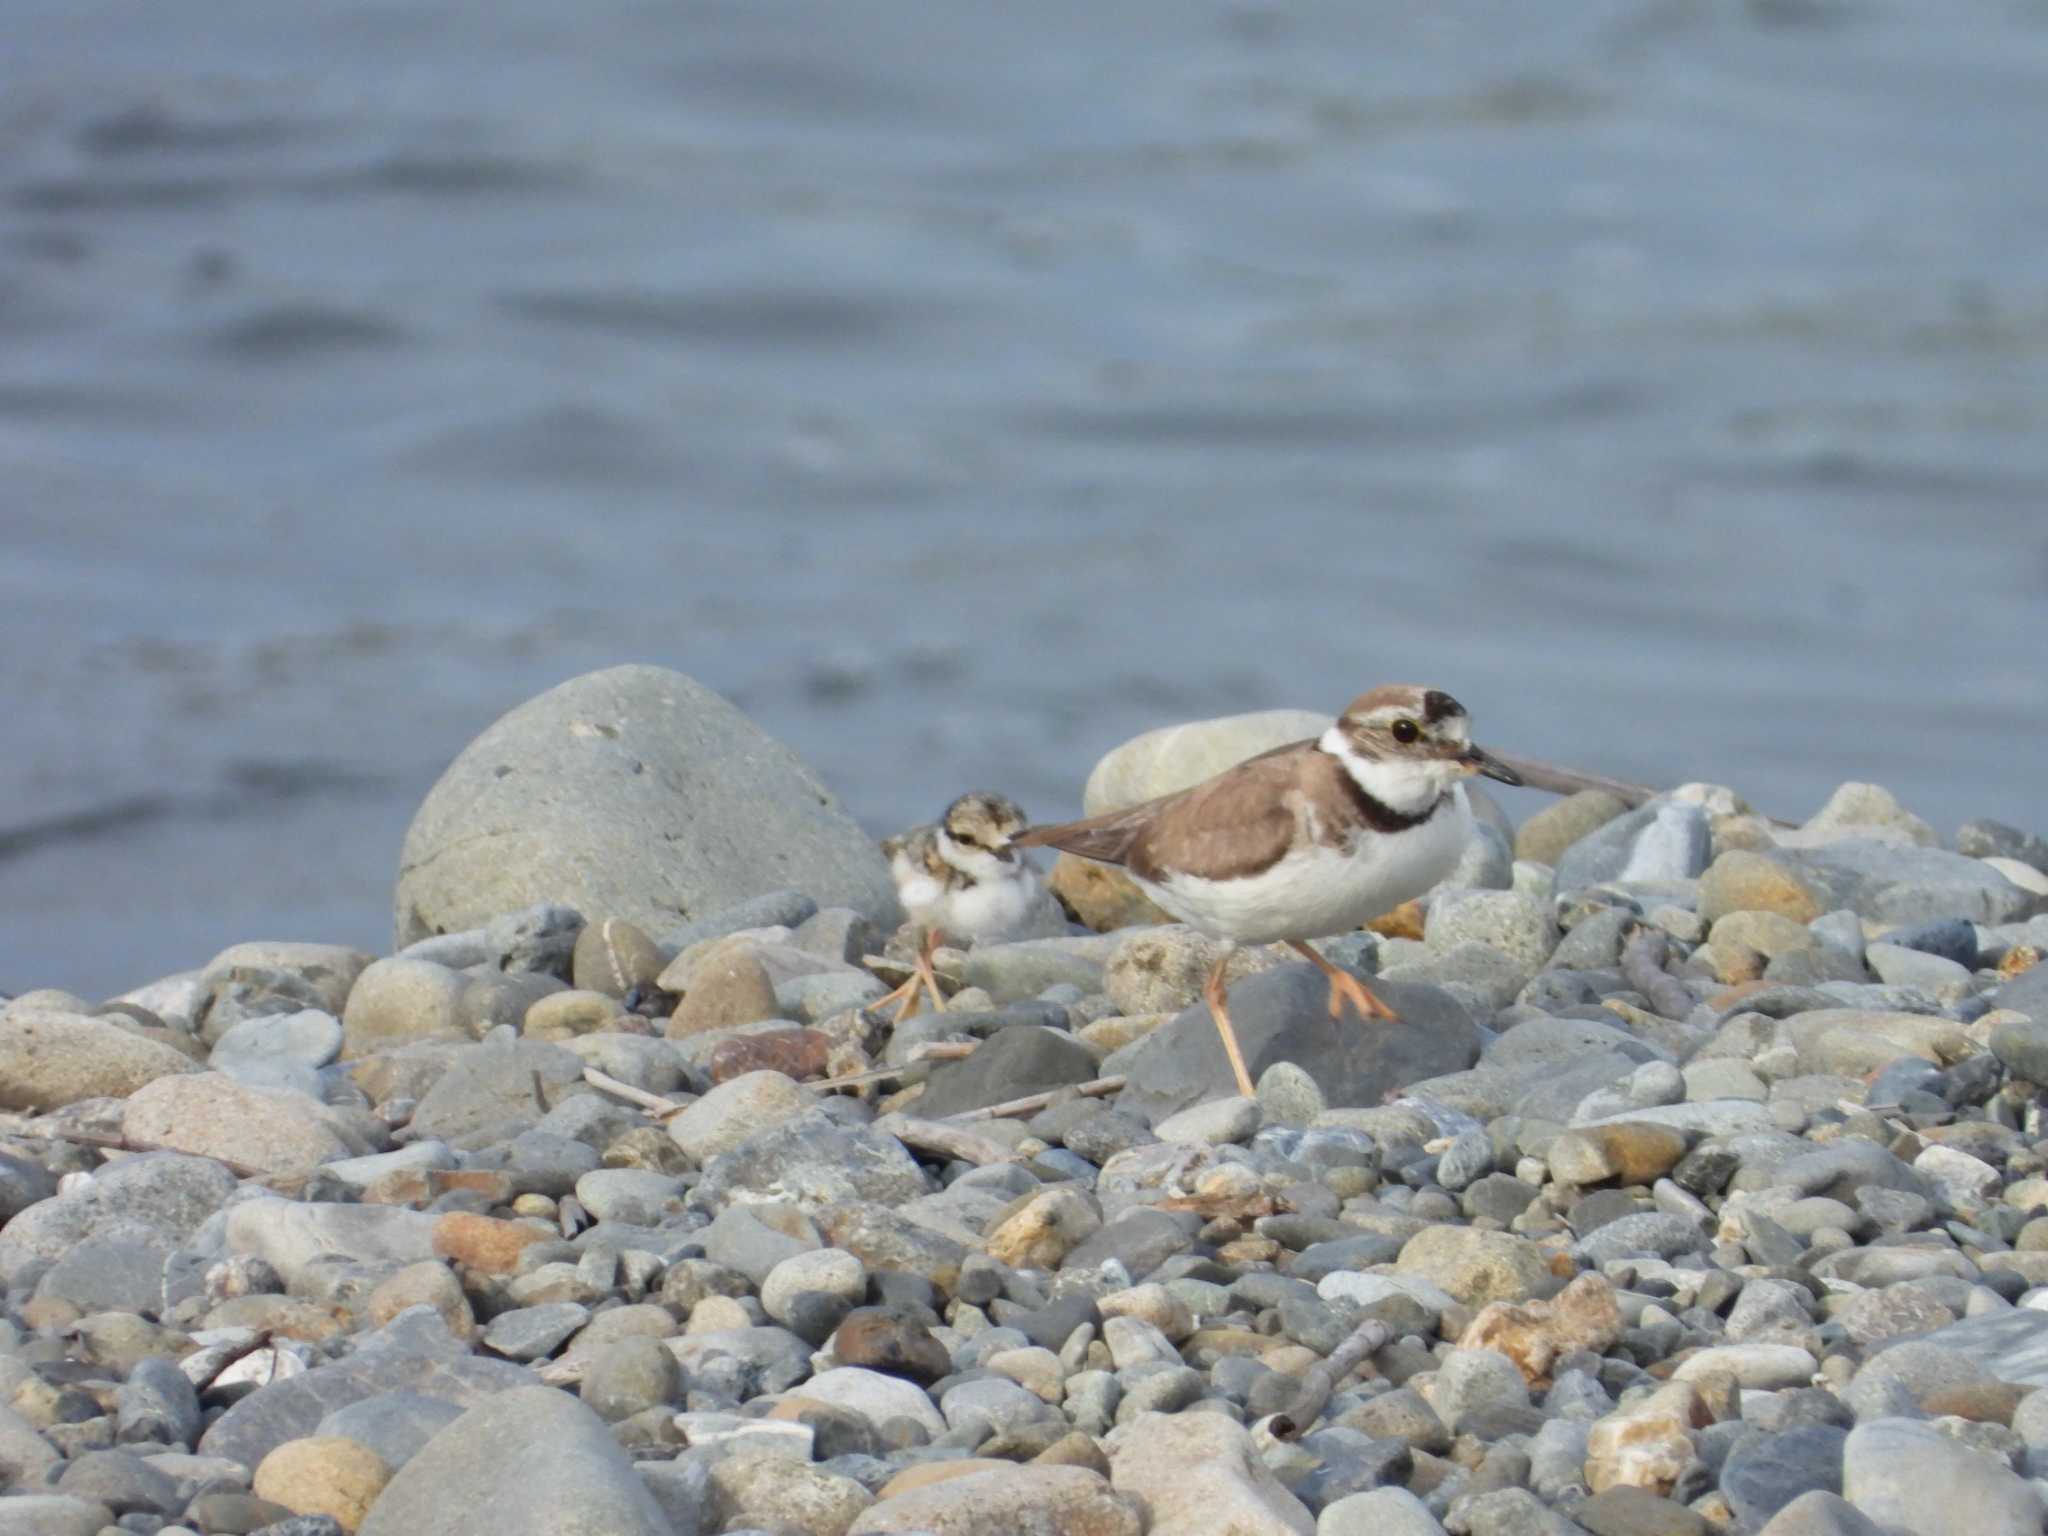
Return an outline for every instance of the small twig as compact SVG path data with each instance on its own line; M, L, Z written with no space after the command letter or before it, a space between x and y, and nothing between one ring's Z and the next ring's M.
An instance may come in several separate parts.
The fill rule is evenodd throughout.
M910 1148L982 1166L1016 1160L1015 1153L987 1137L940 1121L921 1119L899 1113L890 1113L879 1118L872 1124L874 1130L894 1137Z
M1037 1113L1070 1094L1086 1097L1099 1097L1119 1092L1126 1084L1127 1078L1121 1074L1024 1097L945 1117L951 1122L1001 1118L1013 1118Z
M649 1110L658 1121L679 1113L689 1106L639 1088L611 1077L595 1068L586 1067L582 1075L584 1081L605 1092Z
M1647 925L1638 925L1623 945L1621 964L1624 979L1648 1000L1653 1011L1665 1018L1682 1020L1689 1016L1695 1001L1687 988L1663 969L1667 945L1663 932Z
M303 1171L279 1172L263 1169L214 1154L200 1152L161 1143L145 1142L119 1135L78 1130L32 1132L8 1132L26 1139L57 1141L133 1153L170 1152L207 1158L218 1163L239 1178L269 1180L303 1176Z
M1307 1432L1321 1415L1336 1387L1365 1359L1393 1339L1392 1327L1377 1319L1369 1319L1361 1323L1330 1355L1310 1369L1304 1378L1301 1394L1294 1405L1264 1422L1277 1439L1292 1440Z

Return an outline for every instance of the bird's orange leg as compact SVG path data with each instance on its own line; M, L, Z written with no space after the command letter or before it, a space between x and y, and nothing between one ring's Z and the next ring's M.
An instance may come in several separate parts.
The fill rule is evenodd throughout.
M916 962L913 975L898 987L866 1006L871 1010L879 1010L894 1002L898 1006L892 1022L899 1023L918 1012L921 991L929 991L934 1011L943 1011L945 1000L935 973L933 958L942 937L936 929L928 929Z
M1237 1082L1240 1094L1247 1098L1256 1097L1256 1092L1227 1011L1223 976L1230 955L1227 949L1213 965L1204 983L1203 996L1209 1007Z
M1398 1015L1355 976L1331 963L1305 942L1288 940L1289 946L1311 962L1323 973L1329 985L1329 1013L1332 1018L1341 1017L1343 1003L1349 1001L1363 1017L1399 1022Z

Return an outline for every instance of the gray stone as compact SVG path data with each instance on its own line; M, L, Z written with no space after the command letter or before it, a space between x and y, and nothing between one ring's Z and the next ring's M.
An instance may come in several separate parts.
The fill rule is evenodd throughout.
M1298 709L1276 709L1165 726L1137 736L1106 753L1091 771L1083 794L1084 815L1096 815L1192 786L1241 761L1278 746L1320 735L1333 722L1330 714Z
M495 1316L483 1333L483 1344L497 1354L524 1363L551 1355L590 1319L590 1310L579 1302L562 1301L512 1309Z
M1983 1388L1995 1378L1987 1365L1938 1341L1941 1331L1925 1338L1900 1340L1878 1350L1865 1361L1841 1397L1860 1419L1882 1418L1892 1405L1902 1402L1917 1406L1933 1394Z
M2000 1380L2025 1387L2048 1387L2048 1312L2025 1308L1968 1319L1925 1335L1921 1343L1950 1353L1956 1358L1971 1361Z
M1169 1258L1192 1245L1192 1229L1166 1212L1139 1206L1105 1223L1069 1251L1061 1268L1085 1273L1111 1260L1118 1262L1133 1281L1142 1281ZM1033 1341L1057 1349L1065 1336L1055 1343L1034 1335Z
M391 1479L359 1528L356 1536L467 1536L482 1530L497 1536L673 1536L673 1527L603 1421L587 1408L553 1388L535 1387L510 1390L476 1407L442 1430Z
M2005 984L1992 995L1996 1006L2025 1014L2036 1023L2048 1025L2048 964L2037 964Z
M1373 980L1373 991L1400 1016L1400 1023L1329 1017L1327 984L1313 967L1299 962L1252 975L1230 989L1229 1006L1236 1034L1254 1081L1275 1062L1289 1060L1312 1075L1331 1105L1373 1105L1416 1080L1468 1068L1479 1054L1479 1036L1464 1008L1438 988ZM1152 1123L1205 1100L1236 1094L1235 1082L1207 1006L1197 1003L1130 1049L1121 1068L1130 1080L1117 1106Z
M608 1423L617 1423L647 1409L680 1400L681 1370L674 1354L659 1340L642 1336L617 1338L578 1354L584 1363L579 1389L581 1401Z
M684 1388L694 1391L710 1391L742 1402L766 1392L782 1392L804 1380L811 1372L811 1346L802 1338L780 1327L758 1326L672 1336L663 1342L682 1367Z
M1545 964L1556 945L1558 934L1547 906L1530 896L1512 890L1454 890L1445 890L1431 903L1426 924L1426 942L1433 951L1447 951L1462 942L1480 942L1514 959L1532 974Z
M159 1077L198 1071L199 1064L176 1049L103 1019L68 1012L11 1006L0 1012L0 1109L45 1112L83 1100L102 1097L124 1098Z
M164 1271L176 1247L159 1232L137 1222L124 1222L99 1230L66 1251L43 1276L35 1293L42 1298L59 1298L73 1303L85 1311L158 1312L165 1306Z
M1660 797L1605 823L1570 846L1557 860L1557 888L1562 892L1610 882L1660 882L1698 878L1711 859L1711 830L1706 815L1699 806Z
M174 1245L185 1241L234 1194L238 1183L234 1175L213 1160L173 1153L147 1153L124 1158L98 1171L89 1183L30 1207L8 1222L0 1237L0 1279L10 1283L23 1267L37 1259L59 1259L99 1230L132 1223L147 1227Z
M100 1504L118 1516L132 1514L176 1515L185 1502L174 1479L140 1456L124 1450L87 1451L68 1462L54 1486L59 1493Z
M817 902L851 908L888 929L900 922L900 909L881 851L789 749L764 733L728 702L680 673L645 665L585 674L515 708L465 748L422 803L405 838L395 899L396 942L401 946L436 931L463 929L538 901L565 901L593 919L617 917L656 934L782 886L796 873Z
M1887 1536L1877 1525L1838 1495L1817 1491L1804 1494L1782 1509L1762 1530L1758 1536Z
M1886 936L1886 942L1949 960L1973 972L1982 962L1976 926L1967 920L1956 918L1894 930Z
M1941 956L1886 942L1873 942L1866 947L1866 960L1871 970L1887 985L1916 988L1943 995L1959 995L1957 989L1966 989L1971 980L1971 972L1962 965Z
M353 1440L375 1451L393 1473L402 1467L441 1430L461 1417L466 1407L450 1400L405 1391L383 1393L346 1405L326 1415L313 1432L319 1436L335 1436Z
M1608 1222L1579 1241L1579 1251L1595 1266L1636 1253L1649 1253L1664 1259L1708 1251L1712 1244L1706 1234L1687 1218L1652 1211Z
M318 1069L337 1059L343 1044L342 1020L325 1011L309 1009L248 1019L227 1030L215 1044L208 1059L211 1067L246 1082L294 1088L319 1097Z
M997 1004L1028 1000L1056 985L1067 984L1079 987L1084 994L1100 993L1104 987L1104 970L1110 953L1120 940L1111 934L1084 938L1054 938L975 946L966 956L965 979L967 985L984 989Z
M200 1454L221 1456L253 1469L279 1444L313 1434L324 1419L337 1410L385 1393L408 1392L445 1401L467 1408L508 1389L535 1384L535 1375L509 1362L469 1357L465 1345L441 1331L439 1347L423 1350L418 1339L393 1327L368 1338L348 1357L260 1388L232 1405L200 1438Z
M678 927L673 925L661 934L665 947L677 954L708 941L746 930L773 928L795 928L817 914L819 904L803 891L791 888L777 888L734 902Z
M117 1393L117 1440L124 1444L153 1441L176 1446L191 1446L203 1428L199 1401L193 1383L169 1360L154 1356L138 1361Z
M57 1179L53 1173L32 1160L0 1150L0 1225L4 1225L32 1205L55 1196L57 1190Z
M2034 1084L2048 1084L2048 1009L2037 1019L2003 1021L1993 1027L1989 1043L1992 1052L2013 1076Z
M1842 1483L1842 1457L1847 1434L1843 1429L1829 1425L1808 1425L1743 1440L1734 1447L1722 1467L1719 1486L1745 1529L1760 1526L1801 1495L1813 1491L1840 1494Z
M2042 1504L2032 1488L2000 1462L1918 1421L1881 1419L1861 1424L1849 1434L1842 1457L1843 1494L1853 1506L1882 1527L1894 1527L1910 1536L1945 1536L1962 1531L1974 1536L2040 1536Z
M1316 1536L1443 1536L1443 1528L1422 1501L1404 1487L1383 1487L1344 1496L1324 1506L1316 1521Z
M696 1195L715 1207L772 1199L787 1200L808 1211L855 1200L895 1206L931 1192L924 1175L899 1140L866 1129L841 1125L827 1109L813 1109L746 1140L733 1150L716 1157L705 1167Z
M1627 932L1641 920L1626 908L1612 907L1600 910L1582 919L1559 940L1548 962L1551 970L1602 970L1617 967Z
M1989 925L2013 921L2030 909L2035 899L1982 861L1940 849L1910 846L1871 839L1850 839L1807 850L1788 850L1780 856L1826 894L1826 905L1850 907L1864 917L1891 924L1918 925L1958 918Z
M100 1532L113 1523L115 1513L99 1501L66 1495L19 1494L0 1499L0 1536L100 1536Z
M496 971L543 973L567 979L576 942L584 925L583 915L574 908L551 901L543 901L519 910L499 912L484 926L485 964Z
M510 1139L534 1126L566 1097L596 1092L583 1081L582 1059L558 1046L534 1040L492 1041L460 1054L419 1102L411 1123L417 1135L436 1138L458 1149L474 1149Z
M1014 1025L997 1030L971 1056L934 1068L913 1110L921 1117L939 1118L1091 1079L1098 1075L1097 1057L1077 1039L1059 1031L1032 1025Z
M1446 1190L1461 1191L1494 1169L1495 1156L1492 1141L1484 1131L1466 1131L1457 1136L1439 1159L1437 1182Z
M1975 819L1963 824L1958 830L1955 847L1959 853L1977 858L2000 857L2015 859L2048 874L2048 841L1998 821L1989 819Z

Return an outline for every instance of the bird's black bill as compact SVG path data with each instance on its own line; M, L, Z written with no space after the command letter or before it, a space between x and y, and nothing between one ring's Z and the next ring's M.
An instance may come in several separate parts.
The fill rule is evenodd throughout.
M1477 746L1468 748L1462 759L1470 771L1512 786L1519 786L1523 784L1521 776L1499 759Z

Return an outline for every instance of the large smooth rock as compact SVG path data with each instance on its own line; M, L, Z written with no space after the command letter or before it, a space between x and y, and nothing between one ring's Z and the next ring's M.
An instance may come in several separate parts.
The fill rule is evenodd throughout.
M1967 1319L1927 1334L1919 1341L1980 1365L2001 1381L2032 1388L2048 1387L2048 1312L2026 1308Z
M1025 1465L977 1471L887 1497L856 1518L847 1536L978 1536L1139 1536L1144 1528L1129 1501L1114 1493L1098 1473L1079 1466Z
M483 1530L495 1536L673 1536L673 1527L604 1422L576 1400L555 1389L537 1386L511 1389L474 1408L439 1433L391 1479L358 1531L358 1536L468 1536Z
M1095 1078L1097 1062L1093 1053L1071 1035L1039 1025L1017 1024L997 1030L970 1057L935 1067L914 1107L920 1117L939 1118Z
M1190 787L1248 758L1278 746L1320 735L1333 722L1331 714L1299 709L1275 709L1161 727L1132 738L1104 755L1090 773L1083 796L1084 814L1092 816Z
M787 1200L810 1212L845 1202L872 1201L894 1206L931 1192L920 1169L899 1140L867 1129L843 1126L822 1109L812 1109L788 1121L758 1133L707 1163L696 1195L715 1206Z
M314 1434L331 1413L368 1399L400 1391L437 1399L468 1409L507 1390L538 1386L534 1373L510 1362L473 1357L441 1327L404 1329L402 1319L342 1360L267 1385L234 1403L203 1435L198 1448L201 1455L220 1456L254 1469L276 1446ZM569 1403L574 1401L551 1389L543 1389ZM478 1526L501 1536L505 1533L493 1526ZM467 1528L435 1526L434 1530Z
M848 907L891 929L902 915L880 850L792 751L762 731L727 701L679 672L635 664L584 675L520 705L487 729L456 758L422 803L405 837L395 898L396 945L485 923L497 914L548 901L568 904L592 918L621 918L657 935L746 898L797 884L822 905Z
M52 1010L9 1009L0 1014L0 1109L46 1111L92 1097L125 1097L162 1076L200 1071L199 1064L181 1052L100 1018Z
M302 1280L323 1262L336 1259L397 1267L434 1258L434 1232L440 1216L395 1205L293 1201L275 1197L243 1200L228 1213L225 1230L225 1247L230 1255L250 1255L264 1259L291 1285Z
M1153 1532L1213 1532L1220 1536L1312 1536L1316 1523L1305 1506L1274 1477L1261 1458L1248 1430L1221 1415L1144 1413L1126 1426L1112 1456L1112 1486L1139 1502Z
M112 1522L112 1513L107 1506L94 1500L54 1494L25 1494L0 1499L0 1536L95 1536Z
M1842 1455L1842 1493L1854 1507L1883 1527L1918 1536L1946 1536L1967 1531L1972 1536L2040 1536L2043 1506L2034 1489L2000 1461L1916 1420L1878 1419L1860 1425L1849 1434Z
M416 1135L435 1138L465 1151L507 1140L531 1128L566 1098L597 1091L583 1081L584 1063L580 1057L556 1045L535 1041L491 1042L460 1053L420 1100L411 1123Z
M2036 898L1982 861L1943 850L1868 839L1850 839L1812 849L1784 852L1779 856L1827 893L1827 908L1851 907L1861 916L1885 923L1915 925L1958 917L1989 925L2015 921L2032 908Z
M1331 1019L1327 1007L1328 988L1319 972L1304 962L1262 971L1230 989L1228 1001L1235 1032L1254 1081L1277 1061L1293 1061L1315 1079L1331 1108L1382 1104L1387 1095L1412 1083L1469 1068L1479 1055L1480 1037L1464 1007L1442 990L1428 985L1371 980L1373 991L1400 1015L1400 1023L1358 1019L1347 1007L1342 1018ZM1131 1081L1118 1099L1118 1107L1153 1124L1197 1103L1236 1095L1238 1091L1209 1008L1197 1003L1129 1049L1118 1067Z
M321 1102L295 1090L250 1085L220 1072L170 1075L144 1086L128 1099L122 1114L122 1133L132 1141L219 1159L273 1173L306 1171L321 1163L368 1149L350 1145L331 1123L332 1112Z
M184 1242L234 1194L239 1181L216 1161L173 1153L151 1153L125 1158L97 1172L89 1182L30 1207L8 1223L0 1238L0 1280L10 1283L21 1267L35 1259L60 1259L95 1233L135 1224L159 1235L168 1246Z

